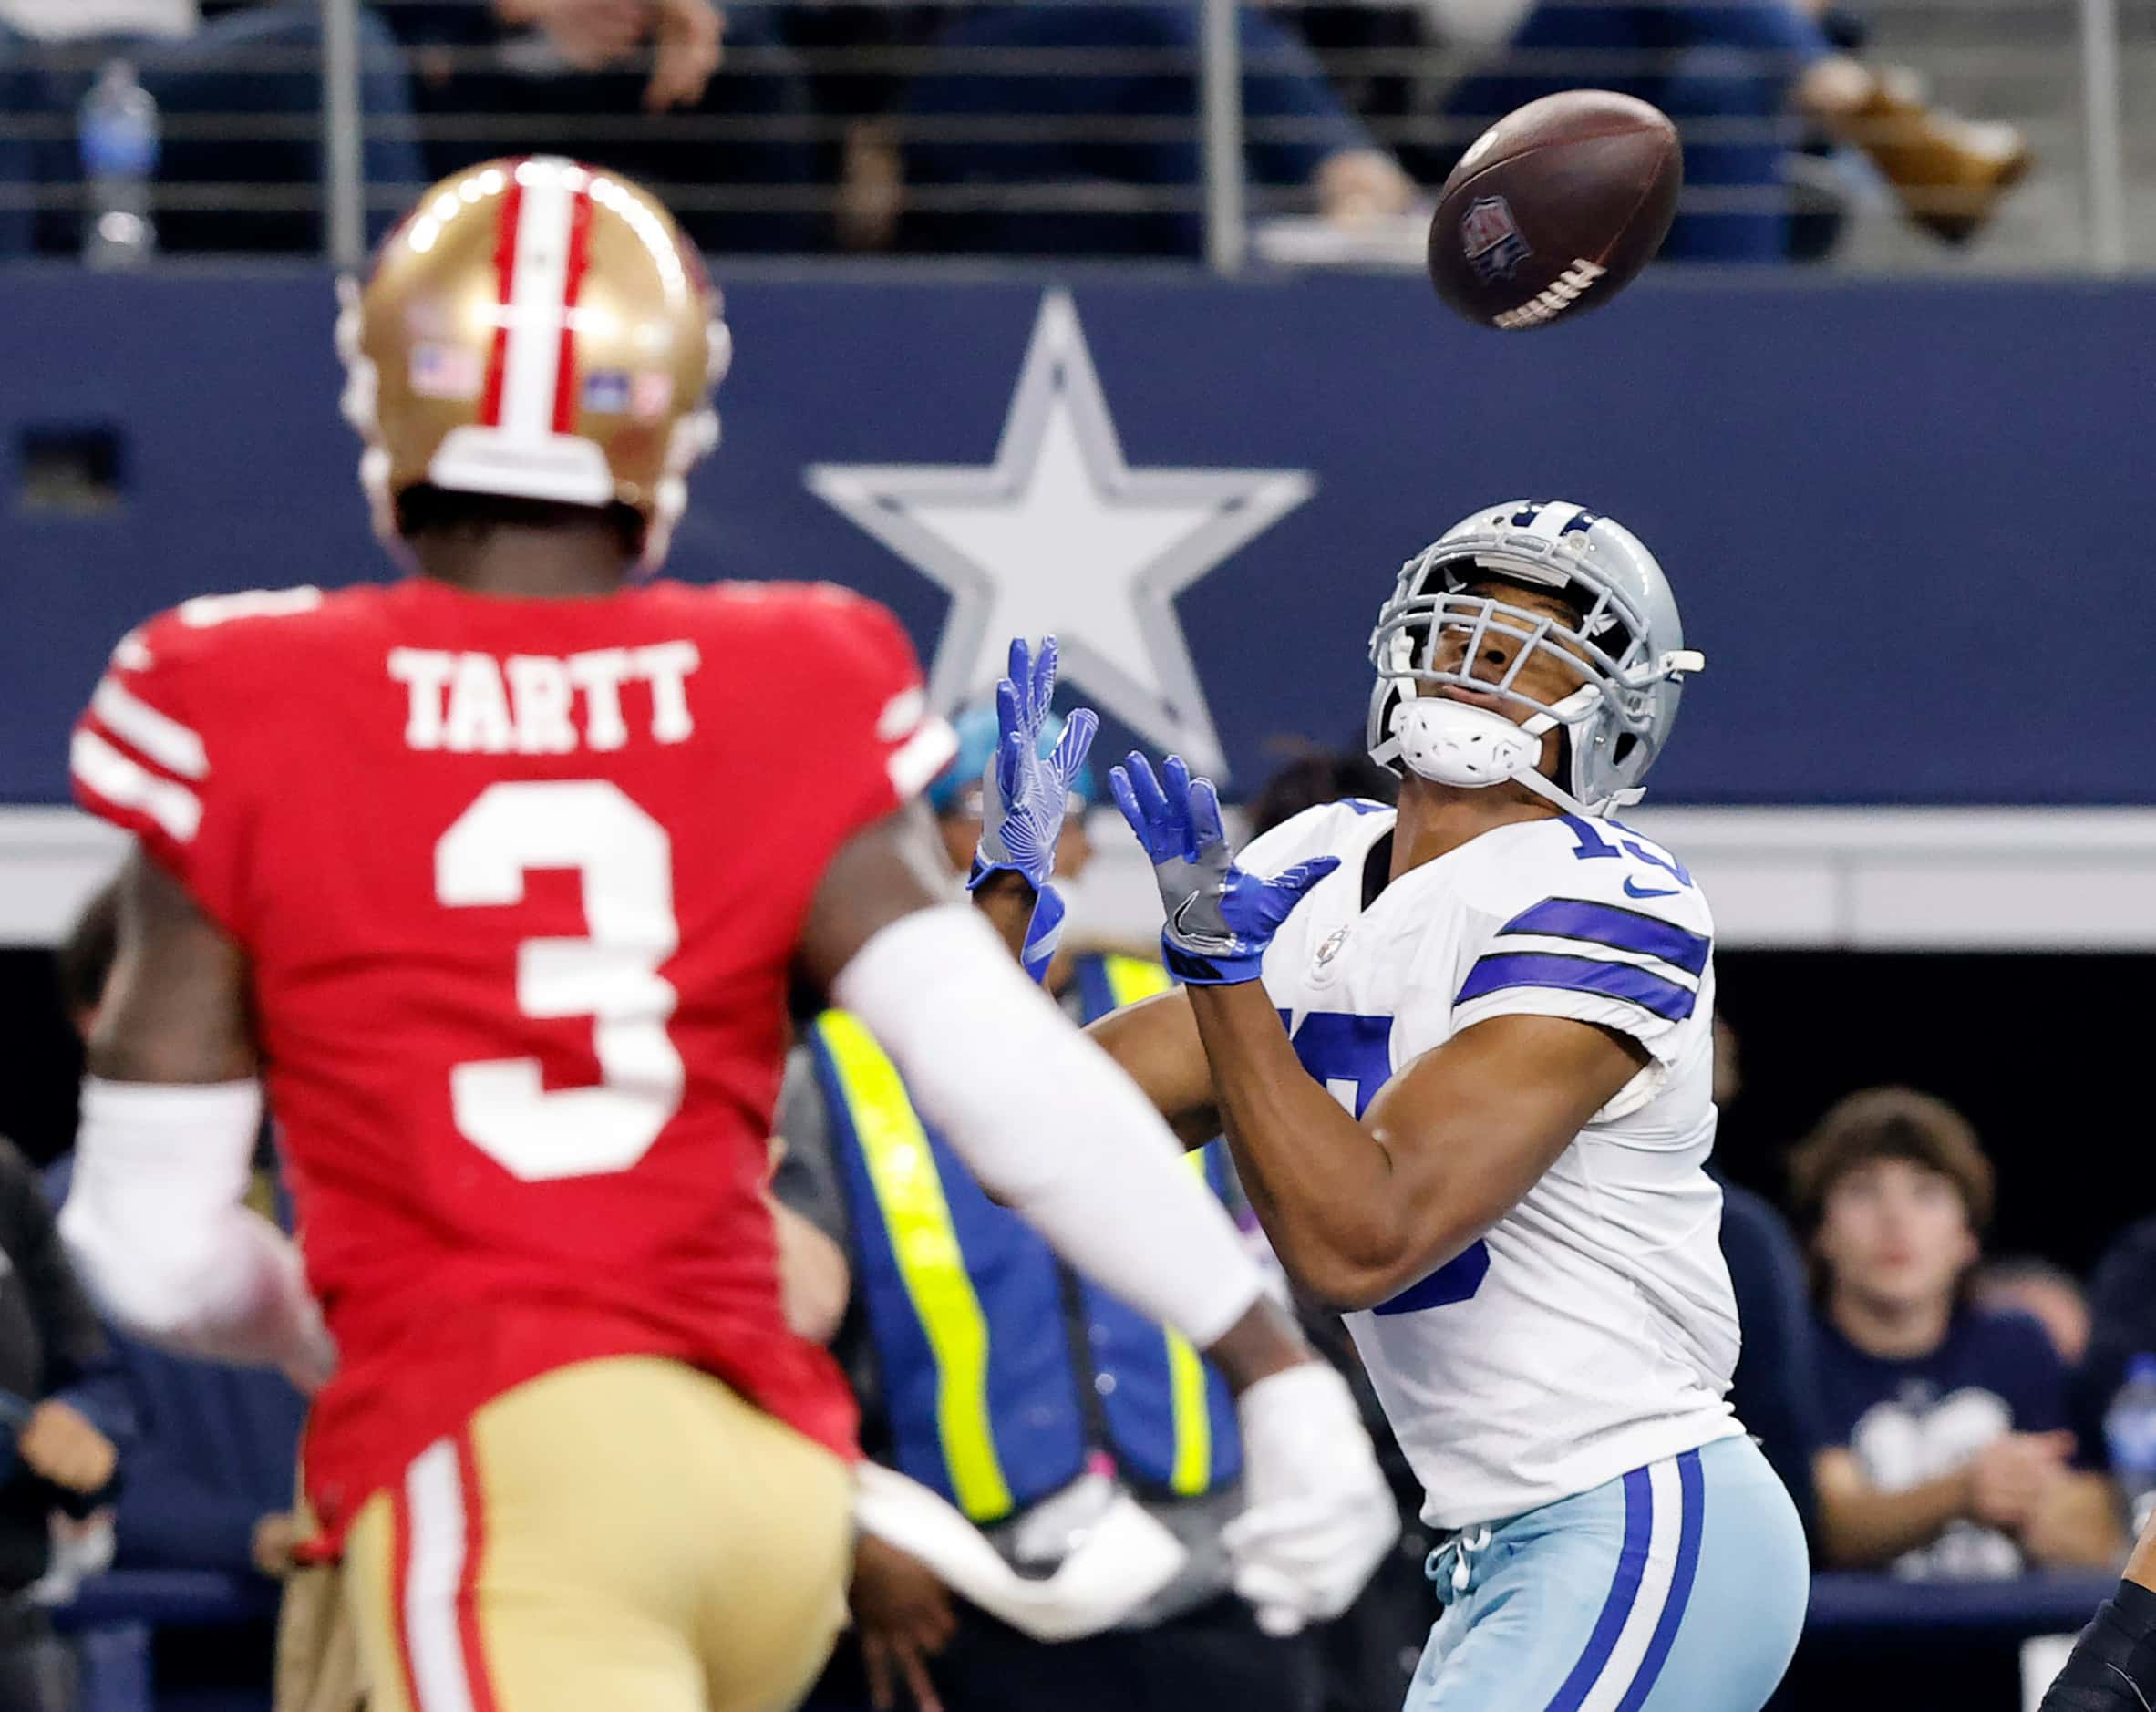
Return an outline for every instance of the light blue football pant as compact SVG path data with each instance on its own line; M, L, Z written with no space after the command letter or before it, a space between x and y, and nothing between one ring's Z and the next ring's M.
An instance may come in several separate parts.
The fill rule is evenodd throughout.
M1465 1530L1431 1555L1429 1573L1446 1609L1432 1632L1405 1704L1405 1712L1758 1712L1779 1682L1795 1649L1809 1595L1809 1569L1801 1526L1785 1489L1749 1437L1724 1439L1634 1471L1590 1490L1481 1529Z

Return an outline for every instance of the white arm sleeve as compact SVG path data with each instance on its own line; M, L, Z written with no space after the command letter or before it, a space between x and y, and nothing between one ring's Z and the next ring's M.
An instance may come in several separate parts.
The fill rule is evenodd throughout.
M122 1085L90 1077L84 1082L75 1172L58 1230L92 1297L115 1322L143 1339L215 1359L284 1367L297 1383L321 1384L334 1362L334 1348L306 1284L298 1252L276 1227L243 1205L263 1102L253 1081L206 1086Z
M833 997L873 1033L901 1071L922 1114L938 1127L990 1192L1015 1208L1078 1271L1205 1348L1233 1325L1260 1294L1261 1276L1223 1208L1183 1165L1174 1137L1136 1086L1024 975L994 932L969 905L950 905L915 913L882 929L863 945L833 982Z

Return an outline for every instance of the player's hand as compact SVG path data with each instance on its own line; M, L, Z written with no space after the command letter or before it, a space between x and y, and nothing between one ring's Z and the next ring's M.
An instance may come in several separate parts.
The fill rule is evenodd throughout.
M1181 757L1169 756L1158 779L1143 756L1134 752L1109 775L1116 801L1151 860L1167 920L1162 937L1165 962L1186 983L1224 985L1255 980L1269 942L1309 888L1338 867L1337 858L1323 857L1297 864L1269 880L1236 867L1228 848L1215 789L1209 779L1193 779Z
M644 98L646 109L655 114L677 107L692 107L700 101L723 57L724 15L708 0L653 0L655 68Z
M873 1705L882 1712L897 1705L896 1687L902 1681L920 1712L943 1712L930 1676L926 1661L943 1651L956 1630L956 1618L948 1591L931 1570L908 1554L868 1533L859 1535L850 1599Z
M17 1449L25 1465L56 1485L86 1495L101 1491L110 1482L117 1465L117 1451L112 1442L84 1415L65 1401L55 1398L43 1402L34 1410L17 1436Z
M1987 1526L2014 1532L2027 1524L2063 1474L2074 1443L2071 1432L2057 1431L2042 1433L2006 1432L1983 1448L1967 1465L1970 1519Z
M1261 1628L1274 1636L1293 1634L1309 1623L1336 1617L1353 1602L1399 1535L1399 1515L1349 1388L1337 1371L1312 1359L1261 1380L1242 1391L1237 1404L1244 1452L1244 1511L1223 1531L1236 1592L1255 1608Z
M296 1345L279 1366L287 1381L305 1397L314 1397L335 1377L339 1355L334 1339L328 1331L319 1305L309 1297L306 1304L305 1324L299 1330Z
M1070 800L1071 785L1083 766L1098 729L1098 717L1088 708L1072 712L1052 754L1044 759L1039 753L1040 737L1051 715L1058 656L1053 636L1045 638L1036 653L1022 637L1010 644L1009 675L997 685L998 743L984 776L982 834L968 882L971 891L998 872L1018 872L1037 890L1044 888L1054 871L1057 847Z
M260 1517L251 1532L251 1558L256 1569L268 1579L283 1580L295 1568L295 1550L303 1535L302 1520L291 1511L276 1511Z

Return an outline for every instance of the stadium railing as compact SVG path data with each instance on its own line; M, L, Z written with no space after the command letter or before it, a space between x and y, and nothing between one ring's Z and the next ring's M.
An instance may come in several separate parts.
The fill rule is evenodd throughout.
M1326 131L1324 120L1243 112L1243 78L1293 70L1270 53L1243 51L1233 0L1103 0L1103 8L1184 12L1193 22L1190 46L954 46L896 27L860 40L800 23L937 10L811 0L732 0L728 77L805 79L820 93L852 81L974 78L1016 98L1002 110L891 110L874 130L890 146L1144 143L1195 156L1202 169L1188 182L1130 182L1073 171L1044 180L983 179L907 185L903 202L917 216L995 211L1113 225L1177 216L1203 227L1202 255L1217 272L1235 273L1251 259L1415 266L1421 222L1411 216L1344 233L1315 224L1308 185L1253 180L1252 154L1306 143ZM1863 0L1867 60L1914 67L1945 104L2020 127L2037 148L2037 169L1975 244L1952 250L1905 230L1884 187L1859 172L1831 188L1848 215L1835 263L1855 272L2070 270L2106 273L2156 263L2156 13L2109 0ZM1436 36L1441 0L1292 0L1259 8L1290 27L1350 14L1401 27L1316 30L1317 57L1335 85L1357 98L1375 139L1419 165L1427 183L1473 136L1486 116L1454 112L1448 98L1466 72L1544 74L1591 86L1648 68L1641 53L1581 48L1475 55ZM360 0L321 0L324 36L317 67L320 111L309 115L170 114L168 139L289 139L294 126L318 128L325 142L320 184L205 183L159 186L159 209L233 208L321 214L322 249L343 266L361 259L370 226L407 205L419 184L370 180L365 170ZM693 146L794 141L828 166L861 139L854 115L820 99L806 111L573 114L548 121L556 146L598 153L630 135ZM743 182L685 175L665 191L691 219L757 213L799 215L806 229L827 234L847 200L828 170L804 182ZM1024 93L1080 79L1172 73L1191 91L1188 111L1101 118L1068 98L1033 111ZM531 128L521 114L422 108L416 133L423 145L481 154L522 145ZM499 69L526 48L448 44L410 57L409 72L437 83L461 71ZM0 108L0 138L72 149L77 114ZM0 211L80 202L77 186L0 181ZM425 8L486 7L490 0L374 0L363 9L397 25ZM1791 119L1720 120L1723 140L1798 139ZM243 49L232 68L294 73L292 49ZM1754 193L1693 187L1687 210L1741 209ZM1054 13L1069 0L999 0L967 11ZM786 18L786 41L750 25ZM1731 9L1779 0L1725 0Z

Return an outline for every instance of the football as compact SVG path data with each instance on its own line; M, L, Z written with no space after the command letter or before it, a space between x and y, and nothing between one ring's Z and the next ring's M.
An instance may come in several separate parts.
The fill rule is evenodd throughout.
M1438 294L1453 311L1475 324L1511 332L1547 325L1604 304L1634 278L1656 254L1670 227L1682 183L1681 152L1675 127L1660 110L1643 100L1607 90L1573 90L1532 101L1498 120L1470 147L1449 176L1438 201L1428 242L1428 266Z

